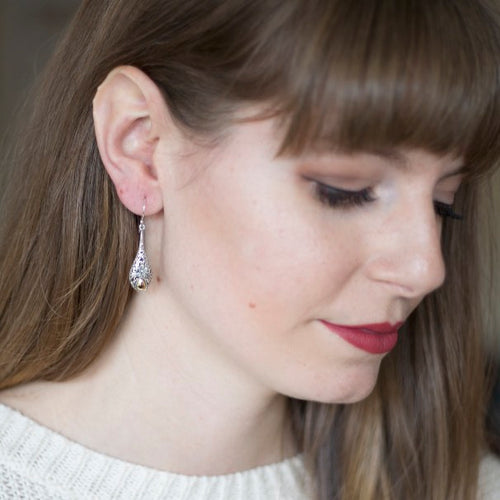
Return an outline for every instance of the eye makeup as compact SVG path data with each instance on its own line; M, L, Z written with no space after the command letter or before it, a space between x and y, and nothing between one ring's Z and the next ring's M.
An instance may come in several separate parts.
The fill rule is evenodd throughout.
M453 205L437 201L434 201L434 208L437 215L443 218L448 218L456 220L463 220L463 215L456 213L454 209L453 210Z
M370 188L366 188L354 191L350 190L346 190L324 184L315 180L315 195L320 202L332 208L346 208L363 205L375 201L375 199Z
M314 181L315 185L315 195L318 200L325 205L332 208L340 208L347 209L347 208L360 206L377 200L374 196L371 188L366 188L359 190L346 190L325 184L318 181ZM455 220L462 220L463 216L454 210L453 205L434 200L434 209L437 215L443 218L447 218Z

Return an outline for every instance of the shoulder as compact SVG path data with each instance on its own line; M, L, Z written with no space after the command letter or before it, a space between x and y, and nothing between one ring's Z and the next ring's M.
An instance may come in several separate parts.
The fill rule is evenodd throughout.
M487 454L482 460L480 465L479 480L479 493L478 500L498 500L500 497L500 458L492 454Z

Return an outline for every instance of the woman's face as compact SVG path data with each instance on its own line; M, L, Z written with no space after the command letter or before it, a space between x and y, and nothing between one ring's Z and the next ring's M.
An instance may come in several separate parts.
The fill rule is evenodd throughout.
M280 139L270 120L235 125L222 143L211 150L196 145L173 161L169 152L160 146L156 152L164 189L163 241L161 254L160 285L155 285L175 306L191 334L199 337L204 357L224 364L237 376L264 389L294 397L329 402L353 402L366 396L373 388L382 358L395 345L397 328L426 295L444 283L445 271L440 245L442 214L448 211L460 182L457 159L436 156L422 151L409 151L391 155L366 154L346 155L340 154L312 155L299 158L275 158Z

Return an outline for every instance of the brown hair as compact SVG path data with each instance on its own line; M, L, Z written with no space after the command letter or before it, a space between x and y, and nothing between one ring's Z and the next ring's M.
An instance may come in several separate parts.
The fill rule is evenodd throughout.
M93 132L91 102L97 87L113 67L124 64L137 66L156 82L178 124L197 134L213 135L231 122L233 112L243 104L262 103L284 123L283 154L293 154L312 148L360 151L420 148L439 154L451 153L464 158L468 177L456 198L465 221L443 223L443 248L449 275L443 287L425 299L409 320L397 348L384 360L376 389L367 399L357 404L332 406L290 399L290 410L299 446L310 465L320 499L476 498L478 466L483 440L484 368L478 282L478 222L482 180L500 159L500 15L487 0L369 0L357 2L313 0L85 0L40 83L29 125L24 132L11 165L10 181L2 202L2 214L6 214L0 242L0 388L38 379L64 380L89 366L113 335L130 296L126 275L137 243L136 218L121 205L101 163Z

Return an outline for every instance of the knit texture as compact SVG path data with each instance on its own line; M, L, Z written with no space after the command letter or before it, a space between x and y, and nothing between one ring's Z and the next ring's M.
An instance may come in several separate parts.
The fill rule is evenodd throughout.
M497 456L489 455L482 460L480 468L479 491L478 500L500 500L500 460Z
M91 500L120 499L211 500L303 500L312 498L307 492L308 477L302 460L300 456L275 464L237 473L217 476L188 476L160 471L126 462L92 451L40 425L16 411L0 404L0 500ZM480 471L480 486L478 500L500 500L500 460L488 454L482 461Z
M34 500L133 499L220 500L304 500L311 497L307 493L307 474L300 455L276 464L261 467L238 473L216 476L188 476L160 471L122 461L90 450L40 425L16 411L0 404L0 500L15 500L19 499Z

